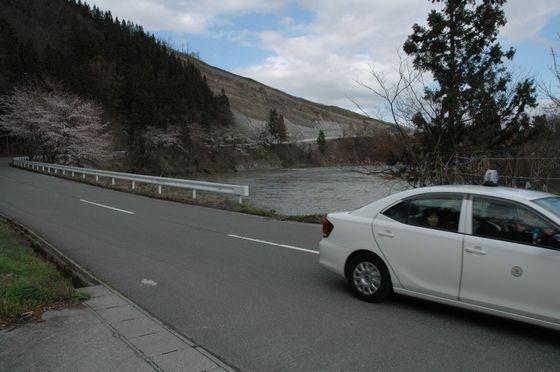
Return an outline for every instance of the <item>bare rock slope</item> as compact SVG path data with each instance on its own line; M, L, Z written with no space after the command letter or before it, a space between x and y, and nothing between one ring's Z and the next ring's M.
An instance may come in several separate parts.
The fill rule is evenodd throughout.
M234 115L236 129L243 133L246 138L251 138L261 131L268 117L270 108L275 108L283 115L290 134L293 141L307 141L316 139L319 132L322 128L328 138L339 138L346 134L352 133L357 130L361 131L365 128L378 128L387 124L339 107L324 105L291 95L248 78L237 75L209 65L202 61L183 54L183 58L188 59L195 64L206 78L211 89L217 93L224 89L230 101L230 105Z

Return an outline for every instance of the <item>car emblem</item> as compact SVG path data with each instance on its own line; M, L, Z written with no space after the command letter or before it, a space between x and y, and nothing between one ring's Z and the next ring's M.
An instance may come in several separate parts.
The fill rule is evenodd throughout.
M511 274L515 277L519 277L523 275L523 270L522 268L518 266L513 266L511 270Z

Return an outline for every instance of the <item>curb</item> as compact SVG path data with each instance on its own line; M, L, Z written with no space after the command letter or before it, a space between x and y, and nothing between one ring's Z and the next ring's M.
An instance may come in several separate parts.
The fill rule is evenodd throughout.
M91 299L83 303L88 308L119 338L156 370L163 371L156 361L133 343L118 327L118 322L101 314L117 306L95 308L96 306L88 303L100 297L114 297L123 302L134 311L139 313L141 317L145 318L159 327L165 333L180 340L190 349L195 351L213 363L218 368L213 370L235 371L240 370L231 366L212 353L198 345L194 342L169 326L100 279L61 252L54 246L27 227L13 219L0 213L0 220L8 224L31 241L33 250L48 261L53 263L66 276L71 277L74 285L93 295ZM100 287L102 293L96 294Z

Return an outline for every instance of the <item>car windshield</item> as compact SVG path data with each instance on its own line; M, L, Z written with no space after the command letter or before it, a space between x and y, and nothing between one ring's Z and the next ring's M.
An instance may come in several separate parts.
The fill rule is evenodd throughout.
M557 197L548 197L535 200L533 201L537 204L544 208L553 213L557 216L560 217L560 197L555 196Z

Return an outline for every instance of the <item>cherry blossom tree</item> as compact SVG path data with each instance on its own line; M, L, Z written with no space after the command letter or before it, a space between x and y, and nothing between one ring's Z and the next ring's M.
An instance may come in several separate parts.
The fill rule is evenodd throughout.
M0 129L23 144L27 154L31 158L40 157L43 161L55 163L76 164L98 160L108 154L110 143L110 135L107 131L107 126L102 120L103 111L100 105L69 92L56 85L45 88L31 84L15 88L9 95L0 97L0 106L3 113L0 117Z

